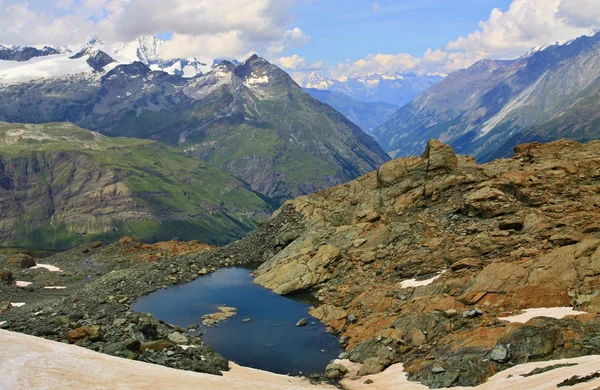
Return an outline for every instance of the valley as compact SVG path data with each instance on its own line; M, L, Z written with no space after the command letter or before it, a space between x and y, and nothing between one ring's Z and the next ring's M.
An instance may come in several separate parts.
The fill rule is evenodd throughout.
M217 388L298 389L600 389L600 6L585 0L453 2L214 0L9 2L0 3L0 390Z
M0 257L5 283L0 289L3 301L2 328L59 340L70 337L72 343L106 353L188 370L212 372L226 366L201 338L176 325L163 324L156 317L129 309L136 299L155 290L190 281L221 268L260 263L254 272L255 282L281 294L309 291L320 301L310 312L338 335L345 352L339 356L361 365L359 376L376 374L401 362L409 379L431 387L474 386L517 363L593 355L598 329L596 256L598 243L594 202L600 163L598 141L582 144L567 140L546 144L521 144L513 158L478 166L472 158L456 155L449 146L431 140L423 156L394 160L357 180L286 203L265 223L242 239L222 248L192 247L179 253L181 243L147 245L128 238L107 246L98 244L79 247L38 261L58 267L63 273L17 267L12 253ZM545 316L512 323L510 316L535 307L575 308L553 318ZM181 352L169 338L199 347ZM196 352L207 357L202 366L191 365ZM330 378L342 378L334 366L326 370ZM26 287L16 287L14 280L34 282ZM62 286L66 289L46 290L45 286ZM554 277L561 273L560 284Z

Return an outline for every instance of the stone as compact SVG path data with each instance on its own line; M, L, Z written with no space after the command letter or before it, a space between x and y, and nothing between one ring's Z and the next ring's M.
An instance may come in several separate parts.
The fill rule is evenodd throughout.
M357 317L353 314L352 313L347 316L346 321L347 323L352 324L356 323L358 321Z
M325 371L327 378L335 380L338 380L344 377L348 372L347 368L344 366L340 364L334 363L330 363L332 364L327 365Z
M427 160L427 167L428 171L442 170L448 172L458 168L458 159L455 154L453 148L449 145L443 143L436 139L430 139L427 144L425 151L421 157Z
M12 273L12 272L7 269L3 268L0 268L0 283L8 285L10 285L14 283L14 277Z
M361 254L360 259L363 263L368 264L373 263L376 259L375 253L370 251L368 252L363 252L365 253Z
M69 343L74 344L79 343L88 338L91 341L97 341L100 337L100 327L97 325L93 325L91 326L86 326L71 330L65 336Z
M251 318L246 318L241 321L243 322L251 322Z
M491 360L496 362L503 363L507 361L509 357L509 352L507 348L503 345L499 344L494 347L490 353L490 358Z
M462 313L462 317L465 318L474 318L481 315L477 310L467 310Z
M415 346L419 346L425 344L426 342L426 336L420 329L412 327L409 332L411 343L411 344Z
M9 263L13 265L17 266L23 269L30 268L36 266L36 263L33 257L30 256L25 254L18 254L18 255L10 259L9 258Z
M368 213L365 218L365 221L371 223L378 221L382 218L381 217L378 213L373 211L373 212Z
M180 333L176 332L171 332L173 333L169 333L167 337L169 341L170 341L178 345L187 345L189 342L186 336Z
M301 319L297 321L296 326L298 327L302 327L307 325L308 323L308 319L305 318L301 318Z
M220 306L216 309L220 310L218 312L205 315L202 318L202 324L205 326L217 326L221 322L226 320L236 315L237 313L237 309L233 307Z
M446 369L440 365L436 364L432 367L431 371L432 373L437 374L443 373L446 372Z
M524 224L524 220L522 218L515 216L511 216L507 217L504 217L499 220L499 229L504 231L505 230L520 230L522 229Z
M359 371L358 374L360 376L371 375L379 373L383 371L385 367L384 366L384 365L380 363L379 359L372 357L374 358L370 358L366 359Z
M121 351L126 351L124 350L136 352L140 350L141 344L140 340L131 339L118 342L109 344L104 347L104 353L113 355Z
M58 326L63 326L68 325L71 323L71 319L67 316L58 316L54 318L54 324L56 324Z
M555 234L550 237L550 241L554 243L555 245L559 246L563 246L572 245L577 243L581 241L581 240L578 236L571 234Z
M444 312L444 315L449 318L456 317L458 314L457 310L453 309L449 309Z
M170 348L176 346L174 343L166 340L159 340L155 341L147 342L141 344L140 348L140 351L145 352L149 350L158 351L162 351L168 348Z
M452 264L450 268L454 271L457 271L465 269L482 269L484 265L483 261L481 259L475 258L464 258Z
M353 241L353 247L356 248L360 247L362 245L367 242L367 239L357 239Z
M118 327L123 326L127 321L127 320L123 318L120 318L113 321L113 326Z

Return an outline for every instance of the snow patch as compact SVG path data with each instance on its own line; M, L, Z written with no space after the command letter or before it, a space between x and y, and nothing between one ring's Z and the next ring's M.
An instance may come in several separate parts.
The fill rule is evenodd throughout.
M533 318L538 317L547 317L559 319L563 318L567 316L574 315L589 314L586 312L576 311L571 307L554 307L552 308L533 308L524 310L522 314L511 316L498 318L499 320L511 322L516 323L525 323Z
M20 281L16 281L16 286L21 287L26 287L33 284L32 282Z
M175 388L185 390L190 389L217 389L232 390L257 389L299 390L304 389L336 389L332 386L326 385L314 386L307 380L239 366L232 362L229 363L230 370L223 372L222 376L178 370L158 365L124 359L92 351L84 348L4 330L0 330L0 368L1 388L14 390L37 389L55 390L68 388L75 389L114 389L116 383L120 389L160 389ZM73 367L83 367L86 369L73 369Z
M6 321L1 321L0 324L0 326L2 326L6 324Z
M14 307L21 307L25 305L25 303L15 303L11 302L11 306Z
M251 76L253 77L248 78L245 83L248 85L265 84L269 82L269 77L266 75L264 75L260 77L253 75Z
M42 268L46 269L51 272L63 272L61 269L55 266L46 264L41 264L39 263L35 266L30 268L33 269L38 269Z
M417 287L426 286L432 283L444 274L447 271L444 271L439 274L438 275L426 280L421 280L419 281L415 279L406 280L401 282L401 288Z

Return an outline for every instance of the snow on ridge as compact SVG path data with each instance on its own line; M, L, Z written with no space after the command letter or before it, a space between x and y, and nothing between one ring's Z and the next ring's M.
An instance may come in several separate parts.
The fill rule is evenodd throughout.
M13 84L26 81L79 74L92 74L93 70L86 62L87 58L85 56L77 59L70 59L70 54L59 54L50 56L36 57L24 62L4 61L0 61L0 83L7 84Z

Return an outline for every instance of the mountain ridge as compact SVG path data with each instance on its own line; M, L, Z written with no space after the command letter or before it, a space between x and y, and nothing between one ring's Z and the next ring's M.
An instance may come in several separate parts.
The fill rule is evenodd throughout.
M569 133L555 134L553 128L544 125L558 118L580 99L593 96L591 87L600 76L600 33L593 36L584 36L562 45L553 45L514 60L503 61L483 60L466 69L455 72L399 110L385 123L374 131L374 136L387 151L398 156L412 155L421 149L429 138L438 138L453 145L459 153L474 155L484 161L488 161L492 156L507 155L516 143L537 139L554 140ZM546 128L546 136L537 138L516 135L525 129ZM514 139L514 143L506 144L507 139ZM594 137L599 135L596 130Z
M248 183L253 190L273 199L283 200L347 181L371 170L389 159L375 141L337 111L309 96L284 71L255 55L238 65L225 60L201 77L188 78L152 70L141 62L129 64L111 63L104 72L43 79L0 85L0 121L38 123L68 121L107 135L148 138L182 148L192 155L204 159Z

